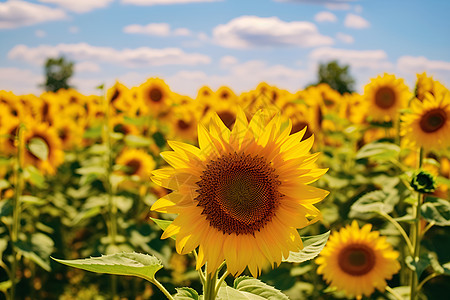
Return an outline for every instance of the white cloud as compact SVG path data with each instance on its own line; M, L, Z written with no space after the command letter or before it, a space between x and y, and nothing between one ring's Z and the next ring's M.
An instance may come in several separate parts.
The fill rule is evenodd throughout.
M199 88L204 85L208 85L214 90L224 85L229 86L237 93L254 89L260 82L264 81L268 83L294 92L302 88L312 78L307 78L309 72L280 65L270 65L263 61L257 60L253 60L245 62L230 65L224 70L228 72L223 75L208 74L201 71L181 71L171 76L167 77L167 81L173 90L178 92L187 94L195 97Z
M170 33L170 25L166 23L152 23L145 25L141 25L135 24L129 25L123 28L123 32L131 34L144 34L149 35L164 36L168 36Z
M31 93L38 94L40 89L39 90L38 85L44 83L44 78L42 74L38 75L33 73L31 70L14 68L0 68L0 90L11 91L16 95L27 94Z
M207 2L218 2L223 0L121 0L121 3L142 6L165 5L182 4L194 3Z
M132 24L127 26L123 28L123 32L131 34L140 34L158 36L168 36L172 35L177 36L188 36L192 33L186 28L177 28L171 31L170 25L166 23L149 23L151 24L144 25Z
M336 38L341 41L345 43L350 44L354 42L354 38L350 35L339 32L336 34Z
M329 9L334 10L349 10L351 7L350 3L354 2L359 0L274 0L277 2L285 2L294 3L309 4L322 5Z
M425 71L450 71L450 62L434 60L430 60L423 56L401 56L397 61L397 68L400 70L405 72L418 73Z
M316 22L336 22L337 20L337 16L332 13L327 11L323 11L318 13L317 13L314 18Z
M225 47L236 48L243 48L263 46L289 46L312 47L333 44L333 38L322 35L318 32L317 28L313 23L296 21L292 22L285 22L276 17L271 17L265 18L254 16L241 16L230 21L229 23L216 26L213 30L213 36L216 43Z
M59 6L67 10L73 11L77 13L85 13L96 9L105 7L109 5L113 0L38 0L39 2L58 5Z
M127 48L120 50L108 47L99 47L90 45L86 43L79 43L77 44L59 44L55 46L47 45L41 45L33 48L25 45L18 45L11 49L8 54L8 58L25 61L35 64L40 65L44 62L47 57L54 57L62 55L77 61L86 61L103 62L122 65L129 67L160 66L165 65L191 65L206 64L210 63L210 57L197 53L185 53L182 49L176 48L168 48L158 49L143 47L132 49Z
M321 62L324 62L332 60L337 60L341 63L349 64L353 67L357 69L370 69L382 71L385 71L392 68L393 66L388 60L387 53L383 50L354 50L340 49L325 47L312 50L309 55L310 59Z
M239 62L238 61L237 58L233 56L227 55L228 56L224 56L220 59L219 64L220 66L225 68L226 67L231 66L229 65L234 65Z
M349 28L362 29L370 27L370 23L365 19L358 15L356 15L349 13L346 17L344 23L345 26Z
M0 4L0 29L7 29L37 24L39 23L57 20L60 20L66 18L66 14L63 10L50 8L46 6L41 5L23 1L16 0L14 1L7 1Z
M192 34L190 30L186 28L178 28L173 30L173 34L177 36L190 36Z
M72 26L69 28L69 32L73 34L75 34L79 32L79 28L76 26Z
M75 73L92 72L99 72L101 69L99 65L93 62L85 61L83 62L79 62L74 65L75 67Z
M35 32L35 36L41 38L45 37L46 36L46 32L42 30L36 30Z

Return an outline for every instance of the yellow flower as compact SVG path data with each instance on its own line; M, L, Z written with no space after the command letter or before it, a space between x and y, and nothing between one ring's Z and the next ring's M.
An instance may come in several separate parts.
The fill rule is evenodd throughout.
M434 149L437 150L443 150L450 145L450 94L442 94L440 98L436 98L429 93L427 93L423 102L416 100L413 101L412 106L412 113L403 116L402 118L401 135L405 137L406 144L413 147L422 147L428 150Z
M106 94L106 98L108 103L117 110L120 111L127 111L132 106L129 97L129 89L125 86L119 82L117 82L110 88L109 88Z
M45 174L55 174L58 166L64 162L64 151L63 153L61 142L58 136L56 129L45 123L39 123L31 122L26 125L26 130L24 131L25 149L25 164L31 164L35 166ZM46 159L43 159L38 157L30 151L29 144L33 138L39 138L45 143L48 149L48 155Z
M444 87L440 82L435 80L431 77L428 77L426 73L425 72L421 74L417 74L417 79L415 92L416 98L422 101L425 99L425 94L428 92L432 94L433 96L438 97L445 93L449 93L449 90Z
M403 79L397 79L394 75L390 75L385 73L383 77L379 76L366 85L364 91L364 96L369 104L368 113L376 121L390 121L396 118L399 109L404 108L410 98L410 94L407 87L404 83Z
M385 237L381 237L378 231L371 231L371 224L366 224L360 229L356 221L353 221L351 225L347 225L338 232L333 232L324 248L315 262L319 265L317 272L323 275L324 279L332 286L344 291L349 296L353 296L359 299L364 295L369 296L373 293L375 288L383 292L387 284L385 279L391 279L394 274L400 269L400 265L397 259L399 255L397 251L393 250L391 245L387 243Z
M198 128L199 148L183 143L170 141L169 145L174 150L161 153L163 157L172 167L161 169L153 172L153 181L157 184L174 191L160 199L152 207L153 211L179 214L161 237L166 238L176 235L176 251L181 254L186 254L199 247L197 269L207 263L208 272L214 272L225 259L230 273L237 275L242 273L247 266L253 276L258 276L263 268L268 265L280 264L283 257L288 257L290 251L299 251L303 246L297 230L317 221L321 215L319 210L312 205L325 198L328 192L308 185L324 174L327 170L313 167L319 153L308 154L313 142L313 137L301 142L305 130L289 136L292 126L290 122L285 129L281 130L281 119L279 115L271 118L262 111L258 111L248 124L244 111L239 108L234 128L230 131L216 114L212 117L208 131L201 123Z
M145 112L153 116L157 116L161 113L165 112L170 109L173 100L173 96L171 91L169 87L162 79L156 78L150 78L144 83L139 87L140 91L140 96L144 104L144 108Z
M143 150L139 149L125 149L116 160L116 163L125 167L122 173L129 176L137 176L141 179L147 179L151 173L154 169L156 165L151 155L150 155Z

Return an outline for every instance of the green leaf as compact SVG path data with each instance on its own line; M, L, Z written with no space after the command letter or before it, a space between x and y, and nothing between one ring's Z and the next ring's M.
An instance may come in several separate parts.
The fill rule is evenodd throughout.
M8 245L8 241L5 239L0 239L0 255L1 257L3 253L6 249Z
M149 122L149 118L147 116L137 117L132 118L127 116L125 116L124 119L124 123L127 124L139 126L141 126L148 123Z
M13 209L13 199L6 199L8 200L1 201L0 204L0 217L8 216L12 215Z
M252 277L242 276L243 277L236 278L234 282L233 288L241 292L247 292L256 295L260 296L265 299L288 299L288 297L278 290L273 287L268 285L261 281Z
M441 226L450 226L450 203L446 200L438 198L432 197L427 197L425 203L422 204L421 209L421 214L423 218L430 222L435 222L436 225Z
M431 253L430 256L430 263L433 269L436 273L441 274L450 275L450 262L447 263L442 265L440 264L436 254L435 253Z
M154 281L156 272L163 267L160 261L155 257L150 255L137 253L133 252L134 253L119 253L92 258L71 260L64 260L51 258L58 262L69 266L93 272L106 274L123 275L136 276L147 280L151 282Z
M43 205L47 203L48 201L44 199L39 198L34 196L28 195L24 195L20 197L20 201L25 204L38 205Z
M30 139L27 146L29 151L35 156L40 159L44 161L48 159L49 151L49 149L47 143L41 138L35 137L37 138L34 138Z
M152 144L152 141L149 139L144 137L133 135L127 135L124 140L127 145L131 147L146 147Z
M88 138L92 139L101 137L102 133L102 125L100 125L98 126L89 128L86 130L85 131L83 135L83 138Z
M34 185L39 188L44 188L46 187L45 178L40 172L38 169L33 166L30 165L24 169L24 179L28 180Z
M8 181L4 179L0 179L0 190L6 189L6 188L10 187L10 183Z
M159 148L162 148L166 143L166 141L162 133L160 132L155 132L152 136L156 144Z
M356 154L356 159L360 159L365 158L377 160L388 160L392 158L396 158L400 151L400 147L397 145L389 143L378 143L370 143L362 147Z
M217 298L223 300L263 300L266 299L262 297L257 295L246 292L242 292L227 286L220 288L218 293Z
M174 299L177 300L186 300L193 299L198 300L199 298L198 292L193 289L188 287L183 287L181 288L176 288L177 293L174 295Z
M415 271L419 279L421 275L426 268L430 265L433 258L431 254L427 252L427 254L422 255L417 259L419 260L414 260L413 257L409 256L405 257L405 261L407 265L411 270Z
M158 227L160 227L164 232L167 228L173 221L163 220L149 217L151 218L150 219L156 223ZM176 236L171 236L171 238L175 240L176 238Z
M314 236L304 237L302 239L304 247L303 249L297 252L290 252L289 257L282 260L286 262L297 263L301 263L314 258L321 252L325 245L328 240L330 233L330 231L319 235Z
M7 280L7 281L0 282L0 291L6 293L7 290L11 288L12 284L12 281L11 280Z
M38 232L31 235L26 241L20 240L15 245L16 247L23 256L33 261L47 271L51 272L49 257L53 251L54 243L52 239L46 235Z
M75 171L77 174L84 175L92 174L101 175L105 175L106 171L105 168L104 168L100 166L87 166L89 167L84 167L80 168Z
M384 191L378 190L367 193L361 197L351 206L351 210L349 216L351 219L357 216L364 219L368 219L373 217L373 215L367 213L376 212L383 212L387 214L391 213L393 210L395 205L399 202L400 198L397 190L393 189L387 193Z

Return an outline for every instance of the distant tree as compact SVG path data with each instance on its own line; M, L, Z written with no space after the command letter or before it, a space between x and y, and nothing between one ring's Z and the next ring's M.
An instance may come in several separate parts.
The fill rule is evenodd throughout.
M318 82L311 85L317 85L321 83L326 83L341 94L354 92L353 86L355 82L354 78L349 74L349 65L340 66L336 60L330 62L326 63L320 63L318 71Z
M74 63L66 60L63 56L58 58L49 58L46 60L45 67L46 82L43 85L46 91L51 91L55 92L62 88L65 89L72 88L68 83L68 81L73 74Z

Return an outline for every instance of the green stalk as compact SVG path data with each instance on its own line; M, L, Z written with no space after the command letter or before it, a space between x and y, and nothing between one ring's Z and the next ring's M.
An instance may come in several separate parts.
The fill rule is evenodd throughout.
M104 90L102 90L105 106L104 133L104 142L106 146L106 177L105 182L108 198L108 206L109 222L107 222L109 240L110 244L114 246L116 245L117 227L117 207L113 197L113 190L111 182L111 177L113 169L113 162L111 141L110 134L110 104L107 100ZM111 293L112 299L118 299L117 290L117 278L115 275L111 275Z
M414 245L413 261L416 262L419 260L420 250L421 237L420 230L420 212L421 204L423 200L423 194L418 191L418 198L413 216L415 220L413 226L413 247ZM410 271L412 272L411 277L411 286L410 299L415 300L418 292L417 286L419 279L415 271ZM424 153L422 146L419 153L419 170L422 166Z
M155 280L150 281L154 284L159 288L162 293L163 291L163 293L167 298L167 299L171 300L175 299L172 296L167 290L158 280L154 279Z
M204 300L213 300L215 299L216 291L216 280L217 280L216 276L216 272L206 273L206 279L204 287Z
M13 219L11 235L12 249L12 260L10 276L11 284L10 295L10 299L15 299L16 285L16 279L17 267L18 263L17 258L18 253L16 248L16 244L18 240L18 233L20 229L21 198L22 193L23 189L22 165L23 165L22 159L23 157L22 153L23 149L23 141L22 137L23 133L23 126L24 125L20 124L16 138L17 144L17 153L15 169L15 193L13 207Z

